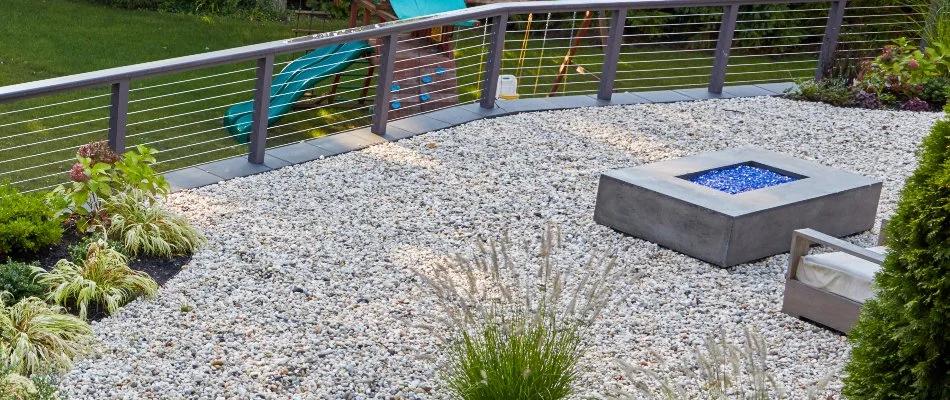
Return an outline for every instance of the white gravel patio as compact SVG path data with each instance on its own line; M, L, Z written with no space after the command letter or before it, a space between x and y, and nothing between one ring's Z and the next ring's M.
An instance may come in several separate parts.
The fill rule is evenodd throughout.
M592 108L522 114L480 121L354 152L172 195L172 207L186 213L209 238L209 244L151 301L135 301L116 315L93 324L101 350L77 363L61 384L68 398L194 399L237 398L293 399L448 398L439 377L440 342L417 324L435 322L427 314L435 301L416 286L410 268L429 271L453 252L471 253L476 235L486 237L508 231L515 241L538 236L548 220L559 223L565 235L562 265L582 264L593 249L617 249L622 269L616 305L593 327L592 348L582 361L576 398L599 397L630 388L614 359L620 358L673 377L675 373L656 362L658 354L669 359L690 359L693 345L721 329L734 338L742 337L742 326L760 331L772 349L768 359L792 398L801 398L805 387L845 362L849 349L845 337L780 313L787 254L725 270L595 224L592 218L599 174L607 170L742 145L753 145L884 180L878 218L891 215L902 181L913 171L915 147L941 114L847 109L775 98L750 98L697 102ZM849 239L870 246L876 231ZM832 380L830 394L836 395L841 375Z

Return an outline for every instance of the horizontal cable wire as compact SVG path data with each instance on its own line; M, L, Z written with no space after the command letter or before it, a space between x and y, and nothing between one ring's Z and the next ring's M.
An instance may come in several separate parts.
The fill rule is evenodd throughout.
M109 117L102 117L89 120L73 123L52 127L29 131L7 136L0 138L0 140L10 139L12 138L44 132L75 126L81 125L93 122L108 120L111 118ZM1 152L7 149L0 149L0 153Z
M107 97L111 97L111 93L106 93L108 94L96 95L87 97L79 99L70 100L54 103L37 106L4 112L0 112L0 115L5 115L17 113L27 111L50 107L66 104L84 101L100 98Z
M825 34L811 34L809 35L795 35L783 36L761 37L753 37L735 38L734 41L764 40L779 39L794 38L817 37L823 37Z
M256 67L250 67L252 68L241 69L233 71L210 75L201 77L193 78L177 81L166 83L159 84L137 88L130 89L130 92L134 92L144 90L173 85L190 82L233 74L243 72L251 71L256 70Z
M0 125L0 128L15 125L31 122L40 121L40 120L58 117L97 110L111 107L111 105L106 105L104 106L99 106L76 111L73 111L59 114L41 117L4 124ZM0 137L1 141L4 137Z
M240 83L255 81L256 78L242 80L215 85L192 89L185 90L177 92L165 94L149 97L139 99L129 100L129 104L137 103L139 102L151 100L168 97L210 89L227 86L234 85Z
M357 103L361 100L371 99L376 96L370 95L352 99L347 99L346 101L338 102L325 106L320 106L311 108L307 108L282 114L282 117L303 113L312 112L315 110L328 107L337 107L344 108L340 105L357 102ZM297 121L287 122L278 125L268 126L268 129L274 129L289 125L297 124L301 122L313 120L313 119L326 118L360 109L364 109L368 107L373 107L372 103L371 104L363 105L350 109L345 109L331 113L317 116L317 117Z
M0 152L2 152L34 145L52 142L71 138L78 137L89 134L96 133L106 132L110 129L107 128L75 134L61 137L53 138L45 140L23 144L10 147L0 148Z
M476 99L477 100L460 101L456 104L448 105L438 108L430 110L426 110L422 112L410 115L403 116L392 120L393 121L399 120L411 117L418 115L426 115L426 114L451 108L463 105L474 104L480 101Z
M0 164L32 158L40 156L45 155L53 154L61 152L76 152L76 146L70 146L70 147L53 150L43 152L39 153L35 153L15 158L8 159L4 160L0 160Z
M791 27L769 28L759 28L739 29L735 29L735 32L742 32L765 31L785 30L802 29L820 29L824 30L826 26L805 26L801 27Z
M68 163L75 160L75 158L68 158L64 160L55 161L42 164L33 165L14 170L8 171L0 172L0 176L8 175L13 173L25 171L34 169L53 165L60 164Z
M208 140L194 143L190 143L180 146L161 150L157 152L159 153L170 152L183 149L201 145L215 142L223 140L234 140L229 134L225 136L221 136ZM242 146L245 144L237 144L237 146ZM229 148L227 147L223 147L222 149Z
M155 140L148 142L142 143L142 145L149 146L157 143L166 142L171 140L175 140L183 138L190 137L201 134L212 132L223 132L228 128L237 126L239 124L232 124L223 126L189 133ZM141 136L140 134L135 136Z
M219 95L206 97L204 98L193 100L176 103L171 105L155 107L150 109L140 110L133 112L129 112L129 115L137 114L139 113L175 107L215 99L239 95L240 94L253 92L257 89L248 89L229 93Z
M796 72L809 71L814 72L814 68L802 68L798 69L777 70L761 71L739 71L727 72L726 75L741 75L756 74L773 73L792 72Z
M53 177L59 175L68 175L68 171L61 171L59 172L58 172L46 175L25 179L18 181L13 182L10 184L14 185L46 178ZM57 185L52 185L55 186Z
M242 144L237 144L231 146L195 153L179 157L156 162L155 165L158 165L168 163L179 160L194 157L201 155L217 152L229 150L236 147L241 146L245 146ZM202 160L202 163L206 163L223 160L232 157L223 157L218 159L210 161L206 161ZM163 150L158 153L170 151L172 150Z
M434 62L436 63L427 64L405 68L397 70L393 70L394 74L401 72L410 71L433 66L437 66L443 62ZM481 63L466 65L459 67L457 63L455 68L449 68L443 69L447 72L466 68L470 68L474 66L480 66L485 65L485 63ZM481 57L483 54L474 54L469 56L459 57L454 60L466 59L477 57ZM394 80L394 82L403 81L411 78L404 78L400 80Z
M683 75L673 76L651 77L627 78L615 78L615 81L640 81L647 80L670 79L697 78L701 77L708 78L710 74L701 74L697 75Z
M627 19L644 19L667 18L677 18L688 17L711 16L721 16L721 13L704 13L700 14L691 14L669 15L657 15L635 16L626 16Z
M367 118L369 116L362 116L360 117L352 118L347 120L339 121L323 125L311 127L304 129L292 132L280 134L272 137L266 138L269 140L298 134L316 129L320 129L343 124L361 119Z

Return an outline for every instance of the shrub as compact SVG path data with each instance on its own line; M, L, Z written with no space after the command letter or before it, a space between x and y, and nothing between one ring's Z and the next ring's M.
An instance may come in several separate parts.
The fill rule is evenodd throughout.
M865 63L858 77L856 84L866 91L872 91L879 94L885 91L900 95L904 98L914 98L920 95L924 82L931 77L936 76L937 65L919 49L905 38L898 38L891 44L884 46L879 56L872 61Z
M900 196L895 214L888 225L890 248L881 271L875 276L876 298L865 302L859 321L848 337L854 345L850 362L846 367L847 375L843 393L852 399L950 399L950 331L946 328L950 317L950 122L946 118L937 122L923 142L918 157L918 168L906 182Z
M612 293L614 257L601 254L592 256L581 279L575 282L567 274L555 267L555 252L561 236L550 226L542 237L536 268L516 268L507 238L478 244L478 252L471 260L458 256L430 278L420 274L421 279L436 295L450 324L447 330L440 330L450 344L449 357L448 386L458 399L561 399L571 394L578 362L585 348L582 340L589 326L601 313Z
M950 78L944 77L938 77L929 79L924 83L920 98L920 99L932 104L945 104L947 99L947 92L950 87Z
M726 337L725 331L721 331L718 337L714 334L709 335L705 340L702 347L697 346L694 350L695 366L683 361L676 369L694 386L692 392L702 393L701 398L718 399L784 399L789 397L772 374L766 362L768 351L765 341L760 335L745 329L745 340L741 345L731 344ZM661 378L652 371L618 360L626 377L641 394L648 398L660 398L671 400L694 398L684 386ZM819 394L828 384L836 369L833 369L813 385L808 387L805 398L809 400L819 400ZM636 398L630 394L626 394L621 398Z
M143 191L153 202L156 198L167 196L170 188L164 177L156 173L150 166L156 162L154 155L155 150L142 146L136 146L136 152L128 152L120 156L111 151L106 141L100 141L81 146L76 155L77 162L69 173L73 183L70 187L58 186L49 195L50 202L60 209L62 214L73 214L82 218L77 219L77 228L84 232L95 226L102 225L107 216L103 208L104 202L116 193L136 189ZM82 206L89 205L89 211Z
M0 292L5 292L9 293L13 302L17 302L21 299L29 297L38 297L42 298L45 294L45 289L43 285L38 284L35 280L36 275L34 266L27 264L16 262L9 262L5 264L0 264Z
M127 258L117 251L111 248L103 240L90 245L86 258L81 265L61 259L49 273L40 271L37 280L49 288L48 299L58 305L72 307L78 310L80 318L87 319L90 303L104 307L107 312L114 313L121 306L141 295L151 298L158 292L158 284L144 272L132 270L127 264Z
M927 102L916 98L914 98L904 102L901 106L901 110L907 111L924 112L931 111L930 106Z
M0 347L7 364L14 372L27 376L50 369L64 371L71 368L73 358L85 349L85 341L91 337L91 328L84 321L63 312L62 308L48 305L40 299L33 297L24 299L7 307L8 294L0 294L2 305L0 309Z
M92 0L96 2L115 7L130 9L141 9L168 12L220 15L231 15L261 19L271 19L276 20L281 15L277 9L275 0Z
M0 260L4 256L25 256L33 254L42 249L58 242L63 234L62 221L51 207L46 203L41 195L31 194L21 194L11 184L0 185Z
M855 101L857 106L861 108L870 109L879 109L881 106L881 102L877 94L872 92L859 91L855 96Z
M787 92L788 96L796 100L810 101L815 102L822 102L841 107L849 107L855 105L855 97L861 91L848 85L844 81L830 80L823 80L817 82L813 80L805 80L797 83L796 88L792 89Z
M132 189L127 192L115 195L106 202L105 209L112 219L108 231L111 236L119 239L132 255L141 254L165 257L181 254L192 254L204 243L205 238L192 227L187 219L164 208L158 203L152 203L142 190Z

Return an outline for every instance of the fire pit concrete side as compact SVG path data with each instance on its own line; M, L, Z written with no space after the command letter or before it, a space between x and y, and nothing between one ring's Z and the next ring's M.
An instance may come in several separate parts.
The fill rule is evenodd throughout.
M594 217L596 222L722 267L728 267L788 251L793 229L811 228L837 236L845 236L873 228L882 185L881 181L777 153L752 147L742 147L639 166L609 171L601 175ZM748 164L766 168L798 179L792 182L732 195L688 181L688 177L700 172L738 164Z

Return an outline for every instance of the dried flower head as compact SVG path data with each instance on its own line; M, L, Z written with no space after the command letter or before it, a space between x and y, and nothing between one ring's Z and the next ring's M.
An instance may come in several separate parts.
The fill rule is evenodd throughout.
M113 164L119 160L119 155L110 148L107 141L99 141L80 146L77 155L83 157L88 158L92 160L92 165L99 163Z
M69 174L71 179L76 182L86 182L90 180L90 176L86 174L83 166L81 163L77 163L72 166Z

